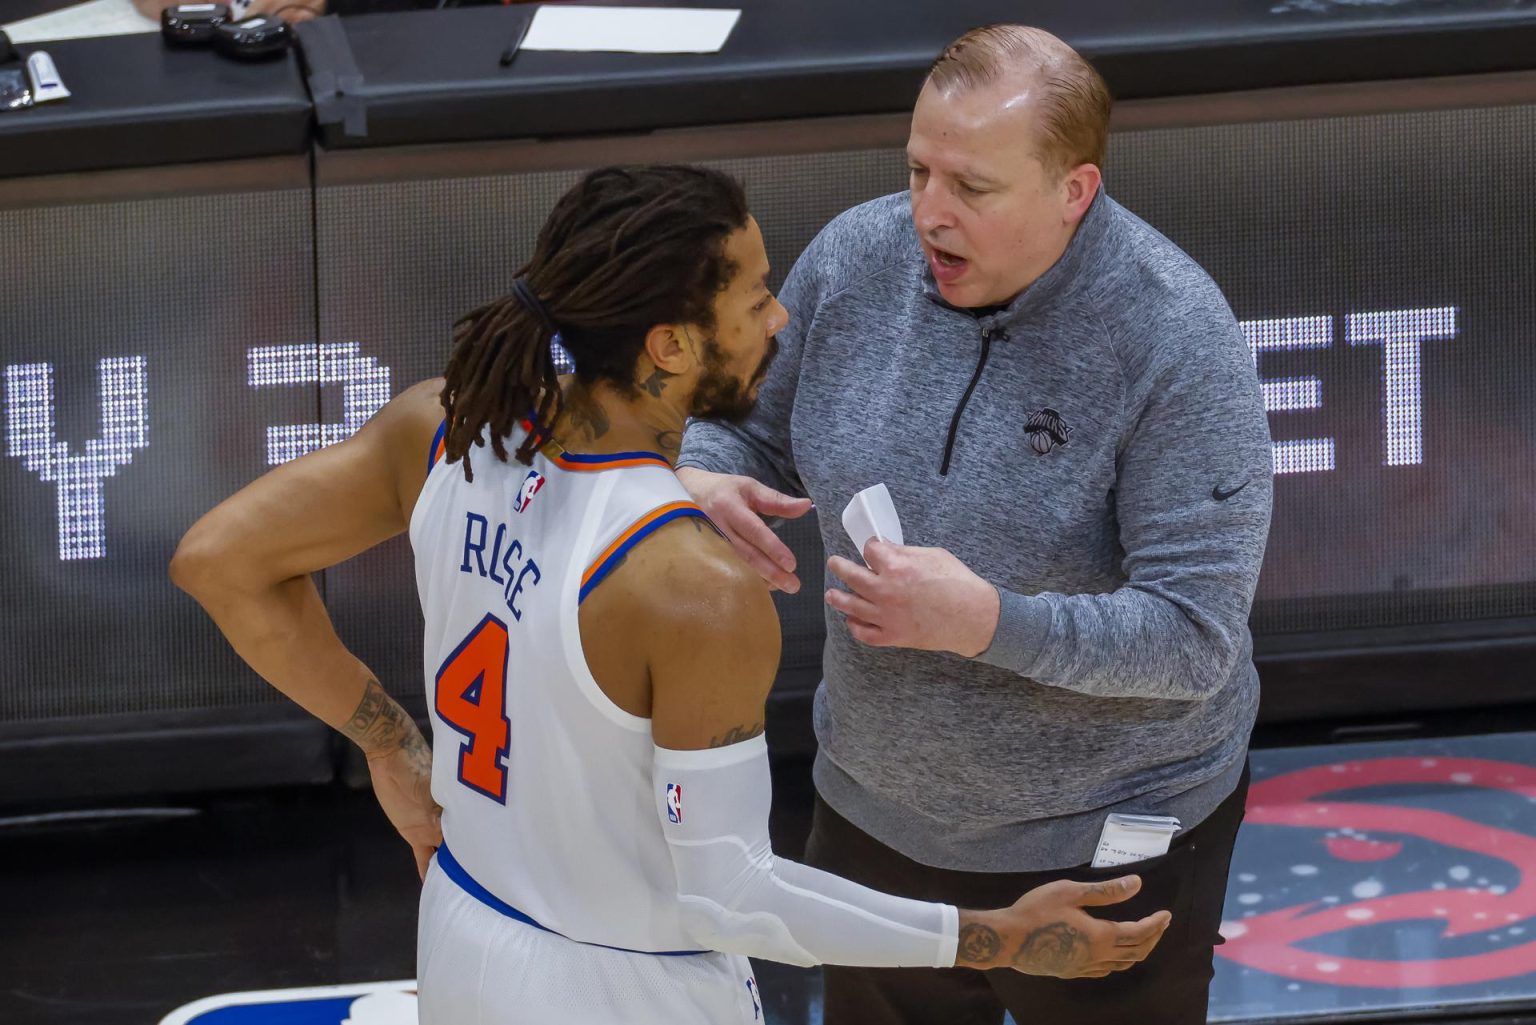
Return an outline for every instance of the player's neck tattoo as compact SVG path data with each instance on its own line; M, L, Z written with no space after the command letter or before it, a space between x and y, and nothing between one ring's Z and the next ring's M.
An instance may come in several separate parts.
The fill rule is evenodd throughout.
M660 397L669 380L677 375L656 367L647 379L641 383L641 387L645 389L652 397Z
M584 388L578 386L571 389L566 397L565 410L570 424L577 434L580 441L588 443L596 441L606 435L610 429L611 423L608 415L599 402Z

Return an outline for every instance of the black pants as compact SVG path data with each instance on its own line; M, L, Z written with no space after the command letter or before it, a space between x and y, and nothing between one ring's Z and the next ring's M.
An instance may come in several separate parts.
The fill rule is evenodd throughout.
M1033 887L1061 878L1092 882L1134 872L1144 883L1136 897L1117 905L1085 909L1097 917L1131 921L1167 907L1174 919L1157 947L1144 963L1101 979L1062 980L1021 974L1012 970L824 968L826 1025L1001 1025L1005 1008L1022 1025L1205 1025L1208 995L1230 861L1248 790L1246 768L1238 787L1204 822L1178 835L1167 854L1122 868L1096 869L1085 867L1049 872L994 874L935 869L912 861L859 830L817 797L806 857L807 863L888 893L975 909L1004 908Z

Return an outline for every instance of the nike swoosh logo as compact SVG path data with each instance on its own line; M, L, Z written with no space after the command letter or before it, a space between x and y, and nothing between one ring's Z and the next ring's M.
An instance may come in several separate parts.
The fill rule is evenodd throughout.
M1232 497L1244 489L1251 481L1245 481L1240 486L1230 490L1224 490L1218 485L1212 488L1211 497L1218 502L1224 501Z

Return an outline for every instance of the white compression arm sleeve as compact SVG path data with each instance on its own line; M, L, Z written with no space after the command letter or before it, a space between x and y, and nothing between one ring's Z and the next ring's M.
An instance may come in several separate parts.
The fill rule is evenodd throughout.
M951 967L955 963L959 916L956 907L887 895L813 868L774 857L768 830L771 784L765 738L759 738L711 750L685 751L655 748L654 778L658 812L675 868L683 925L701 947L804 966L826 963L878 967Z

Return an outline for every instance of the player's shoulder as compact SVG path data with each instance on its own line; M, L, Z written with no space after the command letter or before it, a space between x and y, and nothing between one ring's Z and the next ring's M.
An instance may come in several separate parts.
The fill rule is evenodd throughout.
M739 635L761 636L767 630L778 640L778 618L767 586L760 576L736 554L731 544L702 516L686 516L669 521L635 547L611 582L617 587L609 599L630 604L659 631L682 623L692 627L700 638Z
M442 377L415 383L387 402L369 422L366 429L395 455L404 458L418 456L424 459L445 419L440 397L444 382Z
M409 387L386 403L348 443L365 446L369 457L393 478L403 509L412 510L432 463L445 417L440 398L444 379L438 378L423 381Z
M407 388L388 402L380 412L379 419L397 427L414 428L417 432L430 430L433 434L443 421L445 415L441 400L444 379L440 377L421 381Z

